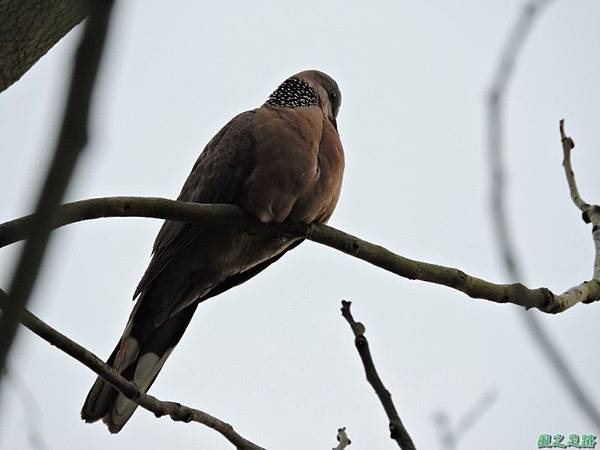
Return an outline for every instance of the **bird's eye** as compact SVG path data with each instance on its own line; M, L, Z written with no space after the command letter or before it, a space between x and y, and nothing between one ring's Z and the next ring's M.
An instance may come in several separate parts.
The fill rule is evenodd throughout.
M329 91L328 95L331 103L334 103L337 98L337 93L334 91Z

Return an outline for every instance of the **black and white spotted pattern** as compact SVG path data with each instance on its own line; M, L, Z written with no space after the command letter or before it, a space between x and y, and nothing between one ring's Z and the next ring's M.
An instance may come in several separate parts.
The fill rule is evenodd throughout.
M269 97L265 104L265 105L270 106L292 108L313 106L318 105L318 101L316 93L307 82L301 79L292 77L284 81Z

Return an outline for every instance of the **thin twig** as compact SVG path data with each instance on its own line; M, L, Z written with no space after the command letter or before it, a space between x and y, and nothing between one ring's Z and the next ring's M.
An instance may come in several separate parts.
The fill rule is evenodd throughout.
M498 303L510 303L527 308L535 308L547 313L559 313L581 302L591 302L600 298L600 284L585 282L559 295L555 294L546 287L530 289L520 283L508 284L496 284L470 275L458 269L410 259L394 253L382 247L326 225L303 225L286 223L265 225L252 218L234 205L195 204L164 199L135 197L108 197L80 201L63 205L57 215L56 227L76 222L103 217L150 217L184 221L197 224L208 223L235 223L246 229L253 226L260 228L269 227L280 232L308 239L335 249L405 278L424 281L449 287L465 293L470 297L484 299ZM30 215L0 225L0 247L26 237L32 219Z
M573 139L565 135L564 126L564 118L560 122L559 127L563 151L563 165L572 200L577 207L582 213L582 217L585 223L592 223L592 232L595 245L594 280L600 280L600 206L596 205L591 205L584 201L580 196L571 162L571 151L575 146Z
M91 352L53 328L25 309L20 322L31 331L89 368L129 399L133 401L143 408L153 413L157 417L169 416L173 421L189 423L193 421L204 425L217 431L238 449L243 450L264 450L263 448L247 440L237 433L231 425L203 411L185 406L175 402L162 401L153 396L139 391L135 384L127 380ZM0 289L0 309L4 310L10 303L9 296Z
M600 206L596 205L591 205L584 201L580 196L571 162L571 151L575 146L573 139L565 135L564 126L564 119L560 119L559 128L563 150L563 165L572 200L573 202L582 213L582 217L585 223L592 224L592 235L595 247L595 256L593 274L593 278L590 283L600 284Z
M456 440L452 428L450 417L445 411L441 410L435 412L432 416L433 421L437 431L440 443L441 448L444 450L455 450L456 446Z
M338 432L336 437L338 441L338 445L332 450L343 450L350 445L351 445L351 441L347 435L345 427L343 427L338 429Z
M367 339L364 335L365 331L365 326L361 323L354 320L350 310L351 302L342 300L342 316L346 319L350 326L355 337L355 344L364 367L366 378L375 391L385 411L389 421L390 437L397 442L398 446L403 450L415 450L415 447L409 434L402 422L398 414L390 393L385 387L378 374L371 356Z
M548 6L552 0L539 0L525 2L512 29L509 34L499 60L488 95L488 142L492 189L490 205L493 222L500 246L503 261L509 273L520 273L518 264L508 221L505 204L505 173L503 164L504 146L504 104L506 92L514 71L518 57L535 22L544 8Z
M496 399L496 392L492 390L483 393L478 399L460 418L457 422L454 428L454 433L456 442L459 442L475 425L492 407Z
M575 146L573 139L570 137L566 136L564 129L564 119L559 120L559 129L563 151L563 165L571 197L575 205L584 213L590 206L581 197L579 193L571 163L571 151Z
M504 136L504 105L507 87L513 74L517 59L536 19L552 0L539 0L525 3L523 9L507 39L506 44L501 54L488 97L488 142L491 177L491 192L490 211L503 264L508 275L512 281L523 281L524 279L510 229L505 197ZM600 411L591 399L557 347L552 341L536 314L522 310L520 314L531 335L573 399L575 403L596 427L600 429ZM600 231L596 239L596 258L594 275L592 279L564 292L565 307L585 295L580 288L593 291L590 301L597 300L600 283L596 282L600 275Z
M496 399L496 391L488 391L481 395L476 401L459 419L453 427L449 415L442 411L440 411L434 415L434 421L439 430L441 443L446 450L454 450L458 444L464 437L488 411L493 405Z
M0 371L4 366L15 336L18 324L29 299L44 258L54 218L75 168L79 155L86 146L88 135L88 122L92 93L101 59L112 12L113 0L91 1L89 18L75 56L70 87L66 104L60 134L55 146L53 158L40 191L35 211L35 219L28 238L22 250L9 286L10 302L0 318Z

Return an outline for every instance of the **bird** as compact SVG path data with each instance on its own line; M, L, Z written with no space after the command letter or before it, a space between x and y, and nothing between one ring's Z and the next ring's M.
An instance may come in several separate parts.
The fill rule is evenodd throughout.
M335 80L322 71L306 70L287 78L270 94L263 105L235 116L210 140L196 161L178 197L180 201L203 203L227 203L236 205L265 225L251 229L241 224L200 225L168 220L164 222L155 240L150 262L134 293L135 303L123 333L107 363L142 392L147 392L185 331L199 304L249 280L301 243L302 239L268 226L286 221L303 224L322 224L329 220L339 199L344 171L344 152L338 131L337 118L341 103L341 93ZM119 433L138 407L99 376L87 395L81 411L81 418L87 422L103 421L111 433Z

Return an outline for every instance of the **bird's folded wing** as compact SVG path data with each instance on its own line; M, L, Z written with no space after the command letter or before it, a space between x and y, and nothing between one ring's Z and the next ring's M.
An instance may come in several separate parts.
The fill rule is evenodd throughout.
M177 200L200 203L237 203L245 182L252 170L255 163L255 146L251 128L256 111L247 111L237 116L222 128L208 144L196 162L181 191ZM134 299L146 289L164 268L202 233L203 227L182 222L168 220L164 223L155 240L152 259L134 294Z

